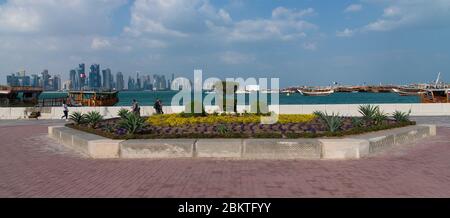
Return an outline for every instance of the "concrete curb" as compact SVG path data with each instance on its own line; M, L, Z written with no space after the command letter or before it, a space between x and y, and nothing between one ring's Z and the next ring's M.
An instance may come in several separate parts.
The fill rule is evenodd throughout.
M113 140L65 127L59 126L49 126L48 135L63 144L84 153L93 158L209 158L254 159L313 159L336 160L359 159L373 153L398 145L412 143L417 140L436 135L436 125L418 125L382 131L343 138L296 139L180 139L155 139L133 140Z

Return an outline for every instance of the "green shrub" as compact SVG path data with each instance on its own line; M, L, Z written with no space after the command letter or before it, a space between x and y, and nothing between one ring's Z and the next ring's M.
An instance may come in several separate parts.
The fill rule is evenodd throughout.
M363 119L356 117L352 117L352 126L355 127L359 127L363 126L364 122L363 123Z
M225 134L229 132L229 130L227 126L223 124L221 124L217 126L217 131L221 134Z
M122 118L119 123L118 126L127 130L128 134L132 135L136 133L138 131L142 129L145 125L145 119L133 113L128 113L125 118Z
M382 122L388 119L388 115L380 110L378 110L375 114L373 118L373 122L374 121L376 125L382 124Z
M91 111L86 114L86 123L92 128L96 128L97 124L103 120L103 116L97 111Z
M380 111L380 110L379 106L369 105L363 105L359 106L359 113L362 115L363 119L370 121L374 121L375 117Z
M396 111L393 113L393 118L398 122L410 122L410 119L409 119L411 112L411 110L408 111L410 112L406 112Z
M338 132L341 128L343 124L342 116L341 118L339 115L340 114L331 113L333 114L329 115L325 112L317 111L315 111L314 114L315 115L326 124L327 130L328 131L334 133L334 132Z
M78 125L82 124L86 122L86 116L80 112L74 112L70 115L69 119L73 121L76 125Z
M120 118L126 118L127 116L130 112L129 110L123 108L119 110L118 115Z

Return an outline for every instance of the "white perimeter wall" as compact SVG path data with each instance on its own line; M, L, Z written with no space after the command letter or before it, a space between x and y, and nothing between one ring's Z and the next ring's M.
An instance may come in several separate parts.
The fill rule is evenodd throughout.
M344 116L359 116L358 110L359 104L336 104L332 105L279 105L279 114L310 114L316 111L325 111L329 113L338 113ZM384 112L391 113L397 110L407 112L411 110L411 116L450 116L450 103L448 104L378 104ZM119 110L123 108L130 109L130 107L69 107L70 113L77 111L85 113L92 111L98 111L106 118L116 117ZM26 119L32 108L0 108L0 119ZM51 108L45 108L41 110L41 115L40 119L60 119L63 114L63 107L53 107ZM178 113L183 111L185 107L179 106L168 106L163 109L167 114L172 113ZM152 106L141 107L141 116L150 116L155 112ZM218 110L218 106L206 106L206 112L211 113ZM249 106L238 106L238 111L242 112L245 110L249 111ZM270 106L270 111L277 111L277 106Z

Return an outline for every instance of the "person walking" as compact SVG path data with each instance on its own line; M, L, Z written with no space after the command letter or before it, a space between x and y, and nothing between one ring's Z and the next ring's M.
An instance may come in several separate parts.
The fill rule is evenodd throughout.
M140 110L139 103L135 100L137 99L133 99L132 104L132 111L135 115L140 116Z
M164 114L163 110L162 109L162 103L160 99L156 99L154 106L154 108L157 114Z
M63 106L63 111L64 115L60 118L63 119L64 117L67 121L68 119L69 111L68 107L66 103L64 103Z

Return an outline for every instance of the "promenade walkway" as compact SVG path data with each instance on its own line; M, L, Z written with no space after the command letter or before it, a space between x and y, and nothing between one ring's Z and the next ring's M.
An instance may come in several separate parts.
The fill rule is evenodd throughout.
M415 144L391 149L387 152L359 160L349 161L246 161L214 160L191 160L187 159L169 160L92 160L65 148L46 137L48 125L53 125L62 121L0 121L0 197L450 197L450 120L447 116L433 119L439 125L438 136L421 141ZM420 123L430 123L431 119L415 118Z

